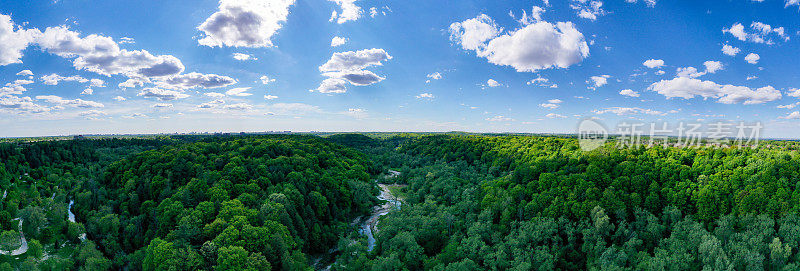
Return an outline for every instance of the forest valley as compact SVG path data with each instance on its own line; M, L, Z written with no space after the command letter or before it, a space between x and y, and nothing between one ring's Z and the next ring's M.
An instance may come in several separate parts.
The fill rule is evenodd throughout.
M436 134L371 134L305 135L155 136L139 138L91 138L70 140L10 141L0 144L0 270L531 270L800 270L800 160L797 141L771 141L759 148L735 148L615 147L613 141L592 152L580 151L577 139L562 136ZM381 205L379 184L390 184L391 193L402 200L402 207L380 216L374 235L374 248L354 220L369 216L375 206Z

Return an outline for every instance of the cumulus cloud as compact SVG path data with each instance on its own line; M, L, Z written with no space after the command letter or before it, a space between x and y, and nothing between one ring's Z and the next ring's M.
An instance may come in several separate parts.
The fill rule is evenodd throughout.
M220 46L237 47L273 47L271 39L282 26L289 14L289 8L294 4L294 0L273 0L269 1L257 0L220 0L218 10L203 22L198 28L205 35L197 41L201 45L212 47Z
M173 75L181 73L185 68L180 60L170 55L153 55L144 50L137 50L131 51L124 49L120 49L118 44L112 38L93 34L82 38L79 33L69 30L66 26L48 27L37 40L40 47L50 53L69 59L73 59L73 65L76 69L89 71L108 76L120 74L130 77L157 77Z
M721 62L717 61L707 61L702 64L705 66L705 70L701 72L693 67L686 67L678 68L676 72L678 77L682 77L695 78L711 73L712 74L724 68L724 66Z
M773 37L776 37L781 40L786 41L790 39L783 27L775 27L759 22L752 22L750 26L752 32L748 32L744 25L740 23L735 23L727 28L723 28L723 33L727 33L742 41L746 41L758 43L774 44Z
M336 36L334 38L333 36L331 43L331 47L335 47L343 45L347 42L347 38Z
M429 93L422 93L416 96L417 99L432 99L436 97L433 94Z
M624 89L619 92L619 94L626 96L635 97L640 97L640 94L637 92L631 89Z
M533 79L525 83L528 85L534 85L542 87L556 88L559 86L555 83L551 84L549 80L549 79L540 76L538 77Z
M198 108L205 109L215 108L226 103L224 102L226 101L219 99L212 101L201 104L197 106Z
M374 66L381 66L383 62L393 58L382 49L375 48L356 51L338 52L333 54L330 60L329 60L318 68L327 77L316 90L322 93L345 93L347 83L358 86L370 85L381 81L386 78L379 76L373 72L365 69Z
M195 88L199 87L204 88L216 88L228 86L236 83L237 81L230 77L213 74L204 74L193 72L194 73L183 74L172 76L156 82L157 87L182 90Z
M724 54L730 56L736 56L741 50L738 48L725 44L722 49L721 49Z
M563 101L559 99L550 99L552 100L548 100L547 103L544 103L540 104L540 107L542 107L550 109L554 109L558 108Z
M745 57L745 61L751 64L757 64L760 59L760 57L759 55L754 53L750 53Z
M728 104L744 103L745 104L758 104L777 100L781 98L781 92L770 86L754 89L742 86L726 85L721 85L711 81L704 81L697 79L685 77L678 77L671 80L664 80L654 83L648 87L648 90L654 91L668 98L677 98L691 99L697 96L703 97L705 99L711 98L716 99L719 103Z
M250 87L243 87L241 88L234 88L227 91L226 92L225 94L229 96L233 96L242 97L250 96L253 94L246 92L250 90Z
M596 88L602 87L608 83L607 79L611 77L610 75L601 75L599 76L591 76L589 80L585 81L591 85L587 88L589 89L596 90Z
M500 115L496 116L489 118L485 119L488 121L497 122L503 122L514 121L514 119Z
M548 118L554 119L559 118L566 118L566 116L559 114L554 113L550 113L546 115L544 115Z
M25 30L20 26L15 24L12 20L10 16L6 15L0 14L0 66L18 63L22 63L22 51L26 49L41 33L40 31L35 29Z
M606 12L602 9L603 3L602 1L598 1L594 0L595 1L585 0L572 0L570 6L572 9L577 11L577 15L582 18L592 20L596 20L598 16L604 15Z
M83 95L92 95L93 93L93 89L89 88L84 89L80 94Z
M270 83L275 82L275 79L268 77L270 76L264 75L259 78L259 79L263 85L264 83L265 85Z
M486 83L486 86L494 88L495 87L499 87L503 85L493 79L488 79Z
M45 85L58 85L60 81L67 81L78 82L82 83L89 82L89 80L77 75L65 77L54 73L53 74L42 76L41 79Z
M83 108L102 108L105 106L101 103L92 101L88 101L80 99L68 100L70 99L65 99L59 96L53 95L44 95L40 96L36 96L36 100L43 100L49 103L56 104L62 106L67 106Z
M127 99L121 96L117 96L111 99L118 101L123 101L127 100Z
M795 111L785 116L780 117L778 118L785 119L800 119L800 112L796 111Z
M0 109L20 113L41 113L50 111L51 109L47 107L36 104L30 97L6 96L0 96Z
M328 78L323 80L319 87L315 90L321 93L345 93L347 89L346 87L347 81L337 78Z
M360 19L363 12L360 6L354 4L358 0L329 0L335 3L340 7L341 11L333 11L330 20L331 22L336 21L339 25L348 21L354 21Z
M460 22L452 23L449 28L450 38L453 42L460 44L463 49L475 51L478 57L486 58L490 63L502 66L509 66L514 68L519 72L533 72L539 70L553 68L566 68L581 61L589 55L589 49L582 33L578 31L571 22L559 22L554 24L544 21L533 22L517 30L502 34L503 29L496 25L489 16L482 14L477 17Z
M235 59L239 61L258 60L258 59L248 54L240 53L235 53L231 56Z
M655 68L659 68L665 65L665 63L663 60L659 59L648 59L650 60L646 60L643 64L645 66L652 69Z
M641 2L643 2L649 7L653 7L655 6L657 1L655 0L644 0ZM639 1L635 0L624 0L628 3L636 3Z
M23 70L15 74L18 76L32 76L34 75L32 71L28 70Z
M338 52L333 54L330 60L329 60L318 68L323 72L343 71L350 70L360 70L372 66L381 66L383 61L389 60L393 58L385 51L386 50L374 48L372 49L368 49L356 51Z
M270 95L266 94L268 95L264 95L264 99L269 100L278 99L279 97L274 95Z
M141 90L137 96L142 96L146 98L156 98L162 101L168 101L180 99L189 97L189 95L178 91L161 89L157 88L146 88Z
M443 78L442 74L438 72L434 72L427 75L427 78L429 78L426 82L426 83L430 83L433 80L439 80Z
M794 88L787 90L787 95L793 97L800 98L800 89Z
M599 110L593 110L594 113L598 114L613 113L611 114L622 115L644 114L651 115L666 115L666 113L659 111L650 109L646 109L635 107L612 107Z

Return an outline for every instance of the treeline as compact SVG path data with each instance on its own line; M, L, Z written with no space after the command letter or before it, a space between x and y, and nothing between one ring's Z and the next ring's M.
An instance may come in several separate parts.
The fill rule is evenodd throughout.
M797 212L800 205L799 172L800 162L792 148L726 149L637 148L617 149L610 145L592 152L581 152L575 139L521 136L427 136L403 145L399 151L409 157L400 179L409 185L406 189L406 204L400 211L389 214L381 223L377 249L367 254L360 242L339 245L343 251L358 251L362 253L346 253L333 268L339 270L554 270L797 270L800 227Z

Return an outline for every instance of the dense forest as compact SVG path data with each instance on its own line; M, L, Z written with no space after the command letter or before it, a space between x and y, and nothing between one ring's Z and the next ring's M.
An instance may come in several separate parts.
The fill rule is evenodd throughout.
M546 136L438 134L315 135L178 136L118 139L109 138L31 142L0 142L0 227L0 270L314 270L595 270L800 270L800 162L795 141L770 141L758 148L615 147L613 143L588 153L581 150L575 138ZM402 206L379 216L372 247L357 222L377 210L382 184L395 184L391 192L401 199Z

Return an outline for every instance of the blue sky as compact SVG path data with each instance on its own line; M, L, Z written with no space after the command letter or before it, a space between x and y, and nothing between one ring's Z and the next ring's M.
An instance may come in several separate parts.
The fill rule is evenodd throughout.
M572 133L581 119L596 118L611 126L622 121L676 121L721 120L763 122L767 137L795 137L800 131L800 76L797 72L800 56L800 4L795 0L665 1L651 0L447 1L319 0L127 1L60 0L56 1L7 1L0 4L0 121L4 137L108 133L154 133L291 130L296 131L442 131Z

